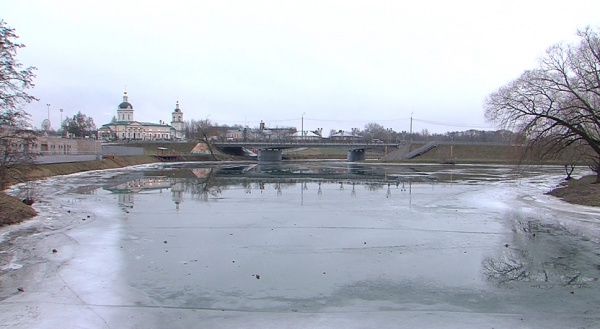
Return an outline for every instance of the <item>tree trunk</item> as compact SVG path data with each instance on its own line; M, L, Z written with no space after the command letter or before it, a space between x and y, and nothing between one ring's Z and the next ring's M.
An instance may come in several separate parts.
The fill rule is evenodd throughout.
M565 180L571 180L572 176L571 178L572 172L573 172L575 167L574 165L570 165L570 167L569 169L569 165L565 164L564 165L565 170L567 177L566 176Z
M213 159L213 160L217 160L217 159L214 153L212 146L208 137L205 133L203 136L203 137L205 144L206 144Z
M590 167L596 174L596 179L594 183L595 184L599 184L600 182L600 157L599 155L599 159L596 160L596 162L593 167L591 165Z

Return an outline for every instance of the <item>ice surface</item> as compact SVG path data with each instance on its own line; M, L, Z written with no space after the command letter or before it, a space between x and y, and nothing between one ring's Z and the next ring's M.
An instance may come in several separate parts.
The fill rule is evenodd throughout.
M570 205L544 194L563 178L559 168L542 168L519 174L513 168L488 166L424 166L317 163L310 162L268 167L240 163L219 165L209 164L163 164L66 176L34 183L39 202L34 204L40 215L30 223L1 230L7 253L15 255L9 266L3 267L0 323L19 328L85 327L90 328L121 327L163 328L167 327L246 328L282 327L295 328L448 328L592 327L599 323L600 303L598 239L600 212L593 208ZM24 185L9 190L17 194Z

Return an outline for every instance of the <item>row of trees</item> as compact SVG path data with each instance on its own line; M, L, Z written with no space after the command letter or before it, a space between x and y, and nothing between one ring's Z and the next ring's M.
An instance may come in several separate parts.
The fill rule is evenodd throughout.
M383 141L393 142L412 141L422 142L427 141L451 141L511 143L517 138L516 134L508 130L487 131L474 129L463 131L458 131L442 133L430 133L426 128L419 132L396 131L391 128L386 128L378 123L367 123L363 129L355 128L345 133L361 136L367 140L372 140L377 139ZM228 126L226 125L220 126L207 120L197 121L186 122L188 126L196 126L201 122L202 131L212 133L216 136L221 133L226 129L237 129L241 131L248 129L254 131L262 130L261 127L248 128L240 125ZM278 137L283 138L289 137L298 131L295 127L276 127L271 129L279 131ZM330 137L340 133L340 131L331 129L328 136L323 134L323 129L319 128L311 131L306 131L322 137ZM186 132L191 130L193 134L187 136L194 136L194 129L186 129Z
M365 125L364 129L355 128L349 133L364 137L367 141L376 139L387 142L407 142L412 141L416 142L441 141L476 142L489 143L511 143L518 139L516 134L508 130L487 131L481 130L474 130L458 131L442 133L430 133L425 129L419 132L412 133L404 131L399 132L395 131L391 128L387 128L377 123L369 123ZM219 125L207 119L203 120L195 120L193 119L185 122L184 129L186 138L193 140L203 140L213 136L224 139L228 130L237 130L246 134L247 139L251 139L256 136L255 132L263 131L265 127L257 127L251 128L240 125ZM295 127L276 127L268 130L274 134L273 138L280 139L290 138L297 131ZM323 136L322 128L310 132L323 137L331 137L339 132L335 130L331 130L328 136Z
M464 131L457 131L442 133L430 133L426 128L419 132L395 131L391 128L387 128L377 123L367 123L363 130L356 129L355 132L369 140L376 139L392 142L407 141L425 142L430 141L447 141L470 142L495 143L511 143L518 139L518 135L509 130L486 131L473 129Z
M26 46L17 42L18 37L13 29L8 26L4 20L0 20L0 153L0 191L5 188L13 168L18 165L32 162L33 156L24 149L35 140L35 135L32 131L29 121L29 114L22 109L25 105L37 100L34 96L28 94L27 90L34 87L35 67L24 67L16 58L18 50ZM13 174L12 179L20 179Z

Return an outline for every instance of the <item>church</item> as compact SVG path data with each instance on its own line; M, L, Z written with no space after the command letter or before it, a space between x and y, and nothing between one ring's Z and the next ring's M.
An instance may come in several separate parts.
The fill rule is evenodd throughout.
M183 114L179 106L179 101L176 102L176 107L172 113L172 120L170 125L165 122L154 123L134 121L134 110L132 105L128 100L127 92L125 91L123 97L123 101L117 106L117 117L110 123L102 125L98 130L98 137L102 140L140 140L144 141L165 140L180 140L185 139L184 129Z

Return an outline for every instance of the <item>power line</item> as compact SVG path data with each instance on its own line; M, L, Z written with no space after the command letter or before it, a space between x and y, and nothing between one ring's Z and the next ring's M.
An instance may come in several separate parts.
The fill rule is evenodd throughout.
M411 121L410 117L405 118L383 119L369 119L355 120L333 119L325 119L304 117L302 120L314 122L326 122L349 123L379 123L388 122ZM482 124L447 122L419 119L412 116L412 120L418 122L433 125L453 127L464 128L486 128L493 129L496 127L490 125ZM250 124L263 122L272 124L273 123L289 122L294 123L298 123L302 121L301 117L296 118L280 119L247 120L231 121L224 120L232 124ZM214 119L215 122L219 122L222 120Z
M451 126L456 127L469 128L467 127L478 128L495 128L492 126L479 124L461 123L455 123L441 122L426 120L419 119L413 118L414 121L436 125Z

